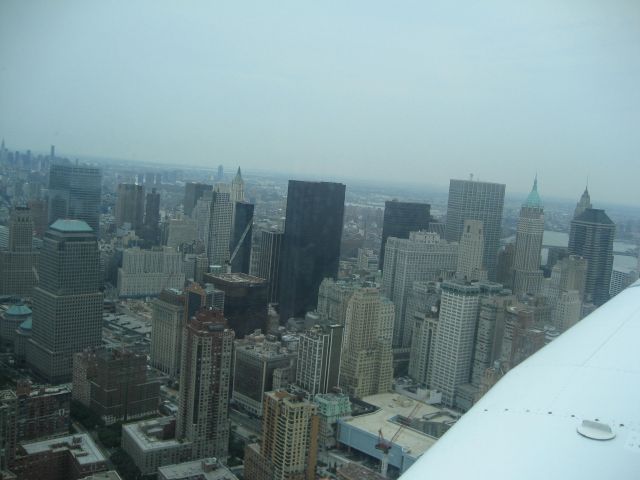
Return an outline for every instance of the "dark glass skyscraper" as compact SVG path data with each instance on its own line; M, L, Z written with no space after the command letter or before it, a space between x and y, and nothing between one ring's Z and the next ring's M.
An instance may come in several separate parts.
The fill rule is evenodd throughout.
M571 225L568 251L569 255L578 255L587 259L587 270L585 286L585 301L592 302L596 305L601 305L609 299L609 293L613 262L613 243L615 235L615 224L606 214L604 210L587 208L571 221Z
M489 278L492 282L496 278L497 256L499 246L504 200L505 188L504 184L466 180L457 180L451 179L448 200L446 228L446 240L450 242L459 242L462 236L464 223L465 220L479 220L483 222L484 228L484 247L483 262Z
M158 245L160 238L159 221L160 223L160 195L154 187L152 191L146 194L144 222L142 233L142 236L149 245Z
M190 216L197 202L202 196L205 192L212 191L212 185L190 182L185 185L185 196L184 200L183 205L184 214Z
M231 262L231 272L249 273L251 252L252 236L252 229L254 209L254 205L246 202L235 202L235 212L234 221L231 238L230 253L235 255Z
M49 184L49 225L59 219L72 219L85 221L97 236L99 231L99 221L100 211L102 174L99 168L86 165L73 164L69 163L52 164L50 169Z
M266 279L268 283L268 299L269 303L277 303L279 300L279 273L283 233L271 231L262 231L259 242L258 263L256 273L258 277Z
M345 184L325 182L312 182L289 180L285 226L281 258L280 279L280 320L285 321L292 316L300 316L316 308L319 285L325 277L336 278L339 265L340 247L343 225L345 189Z
M39 284L34 290L32 338L27 348L27 360L34 370L51 383L58 383L67 381L71 378L73 354L101 344L103 295L101 289L98 245L95 234L86 222L78 220L56 220L45 234L41 254L39 270Z
M410 231L427 230L431 221L430 208L429 204L422 203L402 202L394 200L385 202L382 236L379 259L379 269L382 270L384 263L385 246L388 237L392 237L408 239Z
M118 187L115 212L115 218L116 226L121 227L126 223L130 224L130 228L138 233L140 232L143 224L145 200L145 193L143 185L129 184L119 184Z

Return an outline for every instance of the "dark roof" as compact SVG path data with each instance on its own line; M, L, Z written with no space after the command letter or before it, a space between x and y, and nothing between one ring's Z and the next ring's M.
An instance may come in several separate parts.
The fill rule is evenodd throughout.
M595 223L607 225L616 225L606 214L604 210L600 209L586 209L584 212L573 220L584 222Z

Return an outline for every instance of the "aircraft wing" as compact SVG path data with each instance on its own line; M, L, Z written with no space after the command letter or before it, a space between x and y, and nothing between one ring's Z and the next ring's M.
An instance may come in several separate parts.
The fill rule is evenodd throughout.
M640 479L640 281L638 281L508 373L402 476L400 480L449 479L499 480L508 479L528 480L577 479L583 480Z

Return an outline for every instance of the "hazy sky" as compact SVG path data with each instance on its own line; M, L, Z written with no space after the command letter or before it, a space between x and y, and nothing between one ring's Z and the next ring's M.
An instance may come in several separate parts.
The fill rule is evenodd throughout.
M284 172L442 184L475 172L476 178L507 183L508 192L527 191L537 170L542 194L578 198L589 174L592 200L640 204L640 0L372 1L158 1L48 1L0 0L0 134L10 148L46 151L51 143L63 154L80 154L179 164L273 169Z

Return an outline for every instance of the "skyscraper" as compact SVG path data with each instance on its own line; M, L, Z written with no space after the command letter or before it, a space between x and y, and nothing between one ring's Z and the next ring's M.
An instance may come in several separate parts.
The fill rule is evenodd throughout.
M450 183L447 212L446 231L446 240L450 242L459 242L463 233L464 221L469 219L482 221L484 228L484 245L483 264L487 270L489 279L494 281L496 274L497 255L499 247L505 188L504 184L493 183L468 180L455 180L451 179Z
M287 204L280 273L280 318L283 322L293 316L302 316L316 307L319 284L326 277L336 277L338 271L344 211L345 185L327 182L312 182L289 180Z
M102 173L99 168L86 165L73 164L69 162L52 164L50 168L48 200L49 225L59 219L73 219L85 221L97 236L99 232L99 221L101 198Z
M610 282L613 264L613 244L616 226L603 210L588 208L578 216L574 218L571 223L568 251L570 255L578 255L584 257L587 261L587 270L585 286L585 301L592 302L596 305L601 305L609 299Z
M318 418L316 405L308 401L284 391L273 391L265 394L263 405L262 441L260 445L250 443L245 450L245 469L244 473L246 480L314 480L316 476L318 441Z
M231 236L230 253L235 255L231 261L231 271L249 274L252 240L252 230L254 211L254 204L243 202L235 202L233 230Z
M203 309L190 318L184 329L182 341L180 384L180 403L176 426L176 438L187 440L190 444L190 458L195 459L215 456L223 461L227 459L229 432L228 407L229 400L230 380L234 332L228 328L222 312L215 309Z
M154 187L152 191L146 194L145 208L144 223L142 232L142 236L147 243L152 246L154 245L158 245L160 241L160 230L159 226L160 218L160 195Z
M206 247L206 251L210 266L213 265L224 266L229 259L230 254L229 249L231 234L233 210L233 206L230 200L230 193L217 185L215 190L212 194L212 199L209 205L209 223Z
M202 196L206 192L212 191L212 185L205 184L192 182L190 182L185 185L185 195L183 205L184 214L190 216L192 212L195 207L197 202Z
M144 219L144 210L145 194L143 185L129 184L119 184L118 187L115 214L116 227L121 227L127 222L136 233L141 231Z
M531 191L521 208L517 227L515 248L513 290L516 295L531 294L535 295L540 292L543 275L540 266L540 258L544 228L543 204L537 191L537 176Z
M591 209L592 205L590 199L590 197L587 186L585 189L580 198L578 202L574 211L574 218L579 216L587 209Z
M162 291L159 298L152 300L152 321L150 355L150 361L151 365L173 378L178 378L181 359L182 333L184 321L184 295L178 290L168 289Z
M383 222L382 237L379 259L379 269L382 270L384 266L385 247L388 238L393 237L405 239L409 239L409 233L413 231L428 230L429 224L431 222L430 205L424 203L402 202L394 200L385 202L385 206Z
M464 230L460 242L457 268L456 272L460 277L468 281L475 280L481 280L486 278L486 272L483 268L484 238L483 223L477 220L465 220L464 225Z
M44 238L39 269L39 284L34 290L34 299L32 337L27 348L27 360L34 370L50 382L57 383L67 381L71 378L73 353L82 351L86 348L101 344L103 295L101 290L98 246L94 231L86 222L79 220L57 220L51 225Z
M395 320L393 326L393 348L408 348L411 344L411 324L406 324L406 311L407 299L413 282L436 280L443 276L447 278L455 273L458 262L459 245L441 240L437 233L421 232L411 232L409 239L400 239L392 237L387 241L387 247L385 263L383 270L383 292L386 297L392 300L395 306Z
M346 317L342 359L340 373L340 387L349 395L361 398L367 396L390 391L393 373L392 335L393 331L394 305L387 299L381 296L379 290L375 288L362 288L354 292L348 303Z
M311 399L317 394L329 393L333 388L338 387L343 337L343 325L331 325L326 327L316 326L301 334L299 338L297 367L296 374L296 384L307 391Z
M448 281L441 284L442 294L436 340L434 346L433 363L429 387L442 392L442 404L453 407L458 386L469 382L471 374L472 359L478 313L480 289L477 285L470 285L459 282Z
M266 279L268 283L268 303L277 303L279 298L279 268L281 253L283 233L271 231L262 231L260 235L258 256L259 256L256 276Z
M244 185L244 181L242 177L240 167L238 167L237 173L232 181L231 186L231 200L233 203L238 202L245 202Z
M38 266L39 253L33 249L33 236L34 224L30 209L23 207L16 207L11 210L9 221L9 234L7 250L0 250L0 295L17 295L30 297L37 282L36 270Z

